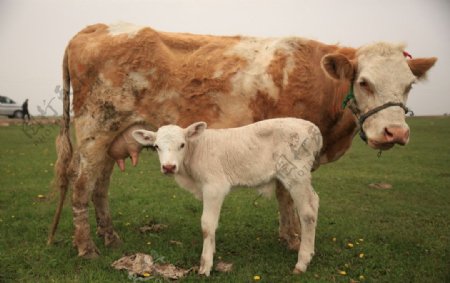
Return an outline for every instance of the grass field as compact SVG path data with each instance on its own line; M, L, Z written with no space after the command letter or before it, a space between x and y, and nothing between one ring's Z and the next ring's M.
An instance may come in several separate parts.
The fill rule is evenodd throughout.
M277 239L278 220L276 200L259 198L255 191L242 189L230 194L224 204L217 236L217 253L215 257L234 264L232 273L213 272L211 278L204 278L192 273L182 282L254 282L254 275L261 276L260 282L349 282L353 281L374 282L450 282L450 117L423 118L407 118L413 132L408 147L397 147L377 157L377 152L366 147L359 139L355 139L352 149L339 161L322 167L314 174L314 186L320 197L319 218L316 239L316 254L307 272L300 277L290 274L297 260L296 253L288 250ZM133 282L124 271L116 271L109 265L123 255L138 252L157 254L168 262L187 268L198 265L202 244L200 226L201 204L188 193L177 187L173 180L159 173L156 155L152 152L142 152L140 166L133 168L127 163L127 171L122 173L116 168L111 181L110 199L114 225L125 243L118 249L106 249L98 238L94 236L102 255L96 260L79 259L71 243L73 229L71 219L70 202L66 203L54 246L46 246L46 238L56 203L50 196L49 185L52 179L55 156L53 141L58 129L55 125L43 126L12 126L0 128L0 282ZM169 224L167 229L159 233L140 233L138 228L150 222ZM385 182L394 185L389 191L369 188L368 183ZM96 221L91 217L92 228Z

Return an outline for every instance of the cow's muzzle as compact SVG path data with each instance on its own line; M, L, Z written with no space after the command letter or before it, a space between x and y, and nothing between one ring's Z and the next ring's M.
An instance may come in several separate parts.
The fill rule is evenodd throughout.
M414 115L413 111L406 107L403 103L397 102L388 102L380 106L374 108L359 116L358 121L360 130L359 134L361 139L366 143L368 143L367 135L364 131L363 127L363 123L371 116L380 111L389 107L397 106L402 108L405 112L405 114L410 113L412 117ZM386 141L384 142L386 145L390 144L394 145L395 144L399 144L404 145L408 142L409 138L409 130L402 127L385 127L385 137Z

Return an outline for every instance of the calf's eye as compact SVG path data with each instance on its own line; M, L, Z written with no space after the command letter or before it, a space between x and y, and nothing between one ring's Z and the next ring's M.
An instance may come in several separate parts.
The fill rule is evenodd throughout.
M156 144L153 146L155 150L159 150L158 144L157 146Z
M185 147L185 143L183 143L180 145L180 149L183 149Z

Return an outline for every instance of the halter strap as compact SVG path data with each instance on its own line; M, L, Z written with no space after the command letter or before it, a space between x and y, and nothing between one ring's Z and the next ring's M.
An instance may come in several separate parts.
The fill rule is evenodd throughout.
M380 106L376 107L361 115L360 115L359 119L359 123L362 127L362 125L367 118L376 113L386 108L394 106L398 106L402 108L405 112L406 115L409 112L414 113L402 103L398 102L388 102Z

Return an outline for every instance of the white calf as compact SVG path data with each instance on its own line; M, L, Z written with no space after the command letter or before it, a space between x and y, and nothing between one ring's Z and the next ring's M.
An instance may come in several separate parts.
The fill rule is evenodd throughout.
M210 129L206 130L207 125L203 122L195 123L184 129L174 125L163 126L156 132L137 130L133 132L133 137L141 144L154 146L158 152L162 173L175 175L175 179L180 186L190 191L200 199L203 199L203 212L201 220L204 241L199 273L209 276L213 263L213 254L215 250L215 234L223 201L231 188L237 186L260 187L275 184L277 180L282 182L293 198L301 223L301 244L294 273L305 272L314 254L315 231L318 212L319 198L311 186L311 171L322 146L322 137L318 128L310 122L304 120L291 118L282 118L261 121L244 127L214 130Z

